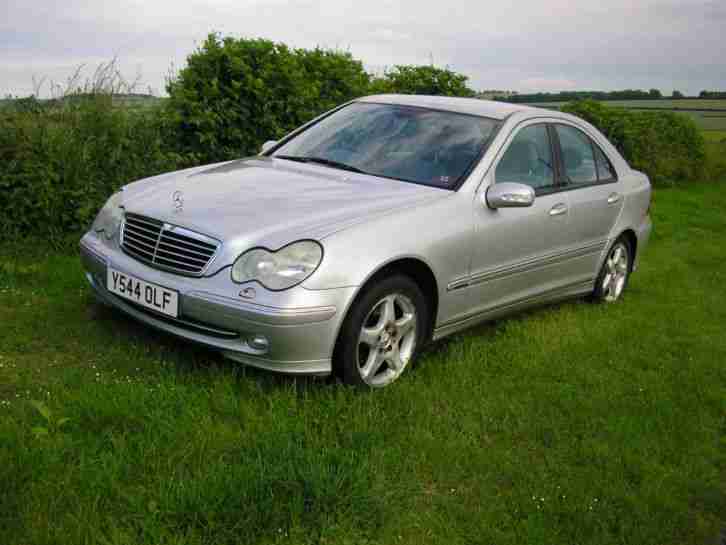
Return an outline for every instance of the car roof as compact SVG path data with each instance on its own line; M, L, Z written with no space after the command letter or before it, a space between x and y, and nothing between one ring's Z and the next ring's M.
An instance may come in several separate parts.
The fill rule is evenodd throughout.
M526 112L536 115L544 115L556 116L556 111L517 104L471 98L419 95L382 94L363 97L357 100L361 102L367 102L402 105L435 109L475 115L501 120L514 113L521 112Z

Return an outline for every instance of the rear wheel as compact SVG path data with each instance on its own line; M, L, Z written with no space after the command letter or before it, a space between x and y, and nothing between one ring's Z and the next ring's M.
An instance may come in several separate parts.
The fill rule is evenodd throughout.
M406 276L397 275L386 278L366 289L353 305L344 323L336 353L336 367L343 381L348 384L371 387L384 387L395 381L411 365L424 341L428 330L428 305L425 297L416 283Z
M609 251L596 281L595 288L593 292L593 299L598 302L604 302L611 303L619 300L627 284L632 267L632 253L630 245L626 239L622 237L615 241Z

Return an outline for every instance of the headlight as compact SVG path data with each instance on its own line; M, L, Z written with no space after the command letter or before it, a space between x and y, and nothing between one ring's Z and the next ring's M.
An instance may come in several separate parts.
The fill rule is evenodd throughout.
M104 232L107 239L111 239L119 228L123 215L123 208L121 207L122 197L122 191L119 191L110 197L106 203L98 213L92 225L92 229L97 232Z
M300 283L310 276L317 268L322 260L323 250L319 243L311 240L303 240L288 245L274 252L261 248L253 249L241 255L232 266L231 277L234 282L239 283L255 280L270 290L284 290Z

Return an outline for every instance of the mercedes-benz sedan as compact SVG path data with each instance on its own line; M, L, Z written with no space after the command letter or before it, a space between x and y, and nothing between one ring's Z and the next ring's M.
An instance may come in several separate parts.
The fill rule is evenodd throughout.
M87 278L99 299L148 325L216 349L231 359L261 368L295 374L338 374L346 383L378 387L390 384L405 371L424 345L479 322L540 303L581 295L609 303L619 300L647 242L651 228L649 210L651 190L648 177L632 168L600 132L583 120L560 112L472 99L384 95L357 99L317 118L277 142L267 142L258 156L170 173L131 183L110 198L80 242Z

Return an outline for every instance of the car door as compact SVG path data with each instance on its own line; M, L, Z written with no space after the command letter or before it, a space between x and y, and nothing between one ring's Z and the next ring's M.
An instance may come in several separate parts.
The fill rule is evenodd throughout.
M570 124L558 123L553 126L556 149L560 158L560 169L563 188L567 189L570 210L569 219L575 242L575 247L588 256L585 265L594 277L601 253L605 249L612 229L621 211L624 199L622 185L612 164L603 150L581 129Z
M503 147L474 201L474 214L475 233L469 281L469 287L474 313L526 302L549 292L555 292L578 281L578 269L566 256L573 243L572 232L569 227L570 217L569 195L559 187L555 149L552 131L547 123L531 121L518 126ZM531 207L490 209L485 203L485 192L489 185L503 182L514 182L532 186L536 195Z

